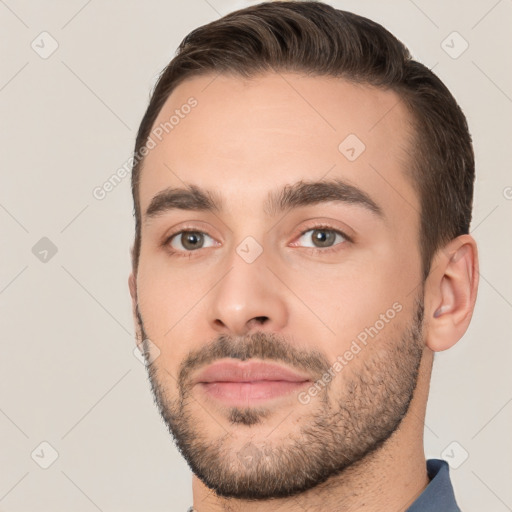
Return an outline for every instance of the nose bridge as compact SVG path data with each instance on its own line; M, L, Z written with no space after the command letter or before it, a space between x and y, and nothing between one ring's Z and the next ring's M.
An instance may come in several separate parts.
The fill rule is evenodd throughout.
M269 260L268 255L260 244L252 237L247 237L232 249L227 264L229 270L214 288L209 309L209 322L216 330L237 335L242 335L247 333L255 326L262 330L278 331L287 324L287 310L284 297L279 283L267 267Z

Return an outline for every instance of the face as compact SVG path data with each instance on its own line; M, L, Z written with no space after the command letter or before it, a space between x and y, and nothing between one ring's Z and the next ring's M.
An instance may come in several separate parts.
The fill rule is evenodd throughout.
M423 350L421 260L419 250L419 200L407 173L411 129L408 114L394 93L330 78L283 73L262 75L251 80L224 76L204 76L186 80L171 94L154 125L155 143L146 156L140 181L141 249L134 298L138 331L147 355L150 380L157 405L178 447L197 477L221 496L260 499L288 496L310 489L382 447L406 415L414 391ZM156 131L174 115L172 129Z

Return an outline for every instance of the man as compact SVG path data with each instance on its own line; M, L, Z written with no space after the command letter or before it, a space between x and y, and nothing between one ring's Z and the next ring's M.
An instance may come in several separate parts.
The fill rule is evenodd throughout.
M178 447L193 472L193 509L199 512L234 511L458 511L445 462L426 459L423 448L424 418L434 352L451 348L468 328L476 299L478 276L477 247L469 233L474 175L473 149L465 118L451 94L434 74L411 58L406 48L379 24L317 2L264 3L234 12L189 34L158 81L137 135L132 181L136 230L129 281L138 341L142 345L157 406Z

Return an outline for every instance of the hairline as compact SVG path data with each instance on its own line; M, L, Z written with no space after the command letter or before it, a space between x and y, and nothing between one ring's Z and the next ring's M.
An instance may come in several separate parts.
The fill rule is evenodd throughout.
M410 151L404 151L411 158L409 162L406 157L402 162L405 176L409 176L414 191L422 203L419 191L418 182L413 175L412 169L418 165L418 151L413 149L416 145L421 146L420 137L420 123L417 115L407 96L406 88L399 86L386 86L374 84L367 80L359 80L354 77L347 76L342 73L338 75L332 74L312 72L305 69L295 68L291 69L284 66L279 68L265 69L248 69L240 72L231 68L223 70L217 73L212 69L207 68L189 71L173 83L172 89L168 92L159 109L155 114L153 122L143 140L146 141L152 132L163 109L173 94L180 85L195 78L200 78L213 75L252 81L267 75L280 75L281 71L288 73L300 74L314 78L329 78L335 80L341 80L355 86L362 86L370 89L392 92L396 97L399 103L403 104L408 129L404 129L403 133L408 134L406 138ZM141 157L132 168L136 171L135 182L137 193L136 200L140 211L140 182L147 155ZM411 172L407 172L407 168L411 168Z
M389 91L394 93L399 103L403 103L407 129L404 130L409 151L401 151L403 158L400 162L402 167L401 172L409 182L419 203L417 238L417 244L420 254L423 281L427 278L430 268L433 254L427 253L429 248L426 242L425 235L424 205L425 199L419 176L422 172L427 158L424 153L424 143L421 138L422 120L414 104L414 97L404 84L400 83L380 85L365 78L360 78L341 72L337 74L329 73L320 73L298 66L260 67L249 64L247 68L239 71L232 68L222 69L218 72L211 68L195 69L187 71L172 83L172 87L163 99L159 108L154 114L154 119L137 149L143 146L152 132L157 121L164 107L178 87L191 80L211 75L220 76L251 81L269 74L279 74L283 72L300 74L315 78L323 77L342 80L355 86L362 86L371 90ZM144 156L137 161L133 168L135 172L136 208L139 219L138 225L140 229L135 233L138 240L138 254L136 255L137 265L133 270L137 270L142 236L142 214L140 200L140 183L146 157ZM439 240L438 247L449 240ZM132 256L132 263L136 260ZM134 176L132 171L132 180Z

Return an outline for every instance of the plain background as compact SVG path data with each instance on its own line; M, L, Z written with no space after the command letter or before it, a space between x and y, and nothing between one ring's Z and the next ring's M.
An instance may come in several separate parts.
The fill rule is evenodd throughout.
M169 62L182 38L196 27L253 2L224 0L156 1L56 1L0 0L0 105L1 173L0 201L1 241L0 288L2 355L0 359L0 511L185 511L192 501L190 470L178 453L154 405L143 364L134 355L134 334L127 280L130 270L129 250L134 229L129 175L101 201L92 195L130 157L136 132L158 73ZM443 453L460 467L451 471L458 501L465 512L512 510L512 385L510 332L512 327L512 239L511 235L512 203L511 143L512 79L509 52L511 46L512 4L510 0L453 1L401 0L393 1L330 1L333 6L362 14L384 25L409 46L414 56L437 73L454 94L466 114L474 140L477 174L472 232L480 247L481 275L478 303L469 331L454 348L436 356L425 430L426 456L440 458ZM59 47L44 59L40 54L51 50L54 39ZM46 470L39 466L52 461L53 449L59 456Z

